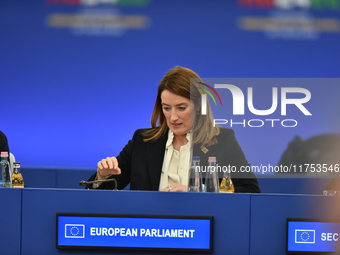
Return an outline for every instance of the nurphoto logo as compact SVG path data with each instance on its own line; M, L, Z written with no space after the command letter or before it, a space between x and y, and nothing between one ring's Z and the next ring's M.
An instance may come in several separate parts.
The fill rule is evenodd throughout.
M207 88L197 88L207 93L201 95L201 115L207 115L207 102L208 104L207 94L212 99L215 105L217 105L215 97L216 95L222 107L222 99L216 89L226 89L231 93L232 99L232 116L245 116L245 106L253 115L262 116L268 116L274 113L279 109L281 116L287 116L287 105L293 105L305 116L310 116L312 115L305 105L305 104L311 100L311 93L308 89L300 87L271 87L271 104L270 108L264 109L256 109L254 105L254 98L253 87L247 87L247 92L246 97L242 90L237 85L217 83L212 86L205 83L200 83ZM214 119L214 127L216 124L221 125L227 124L234 125L239 125L253 127L261 127L265 125L265 123L271 123L271 127L274 127L276 123L281 123L281 127L294 127L298 125L298 121L295 119L281 119L273 118L244 120L241 122L236 122L235 120L226 118L224 119ZM264 99L262 94L261 98L257 98L256 101L260 101ZM295 99L289 97L290 94L294 94ZM280 91L280 97L278 96ZM208 89L212 91L211 93Z

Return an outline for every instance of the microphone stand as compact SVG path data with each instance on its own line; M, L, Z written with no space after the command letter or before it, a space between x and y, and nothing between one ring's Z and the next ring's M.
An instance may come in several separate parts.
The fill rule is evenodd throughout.
M84 181L84 180L79 182L80 187L81 186L85 186L89 184L97 183L110 182L114 182L115 186L113 190L117 190L117 185L118 187L116 179L112 178L110 179L99 180L91 181Z

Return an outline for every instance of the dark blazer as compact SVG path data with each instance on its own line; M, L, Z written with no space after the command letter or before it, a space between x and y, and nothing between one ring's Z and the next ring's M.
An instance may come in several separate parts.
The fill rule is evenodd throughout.
M139 129L134 133L133 137L124 148L117 157L119 166L122 171L120 175L111 176L118 181L118 189L122 189L130 183L130 190L150 190L157 191L159 187L166 142L169 135L166 134L156 141L150 142L143 142L144 137L142 134L146 129ZM221 133L217 136L218 144L208 147L208 152L204 153L198 145L194 147L193 156L200 156L200 165L203 167L208 165L208 157L212 156L216 157L218 166L235 166L237 170L242 166L249 165L235 137L233 129L221 128ZM235 192L260 192L259 185L255 176L253 173L232 174L232 176L235 188ZM113 182L100 184L99 189L113 189ZM95 179L97 173L94 173L89 180L90 181ZM87 187L91 188L92 185Z
M7 151L5 152L9 152L9 148L7 138L3 132L1 130L0 133L0 152Z

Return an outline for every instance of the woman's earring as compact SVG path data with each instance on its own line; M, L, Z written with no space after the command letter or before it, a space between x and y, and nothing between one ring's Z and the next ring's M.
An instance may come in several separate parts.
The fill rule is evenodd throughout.
M192 132L196 124L196 121L195 121L190 130L190 132Z

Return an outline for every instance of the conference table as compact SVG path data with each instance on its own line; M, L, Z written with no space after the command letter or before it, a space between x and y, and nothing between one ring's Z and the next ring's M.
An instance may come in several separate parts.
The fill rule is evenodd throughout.
M2 204L0 211L1 227L0 236L1 248L1 254L20 254L24 255L35 254L51 255L56 254L159 254L155 252L150 251L98 250L68 250L56 248L56 213L70 213L123 214L153 215L213 216L213 250L210 254L262 254L285 254L286 244L286 218L312 218L333 219L338 213L339 196L331 196L288 194L247 194L199 193L182 193L170 192L96 190L53 188L28 188L20 189L0 188L0 200ZM193 254L184 252L164 252L161 254Z
M3 204L0 210L1 225L0 238L2 254L50 254L158 254L157 252L147 251L77 250L61 250L56 248L56 214L61 212L72 213L88 213L156 215L168 215L213 216L213 250L210 254L285 254L286 244L286 218L334 218L338 209L333 206L339 203L339 198L332 196L272 194L233 194L211 193L180 193L172 192L93 190L39 188L9 189L1 188L0 193L0 198ZM162 252L162 254L176 254L173 252ZM177 254L188 254L183 251Z

